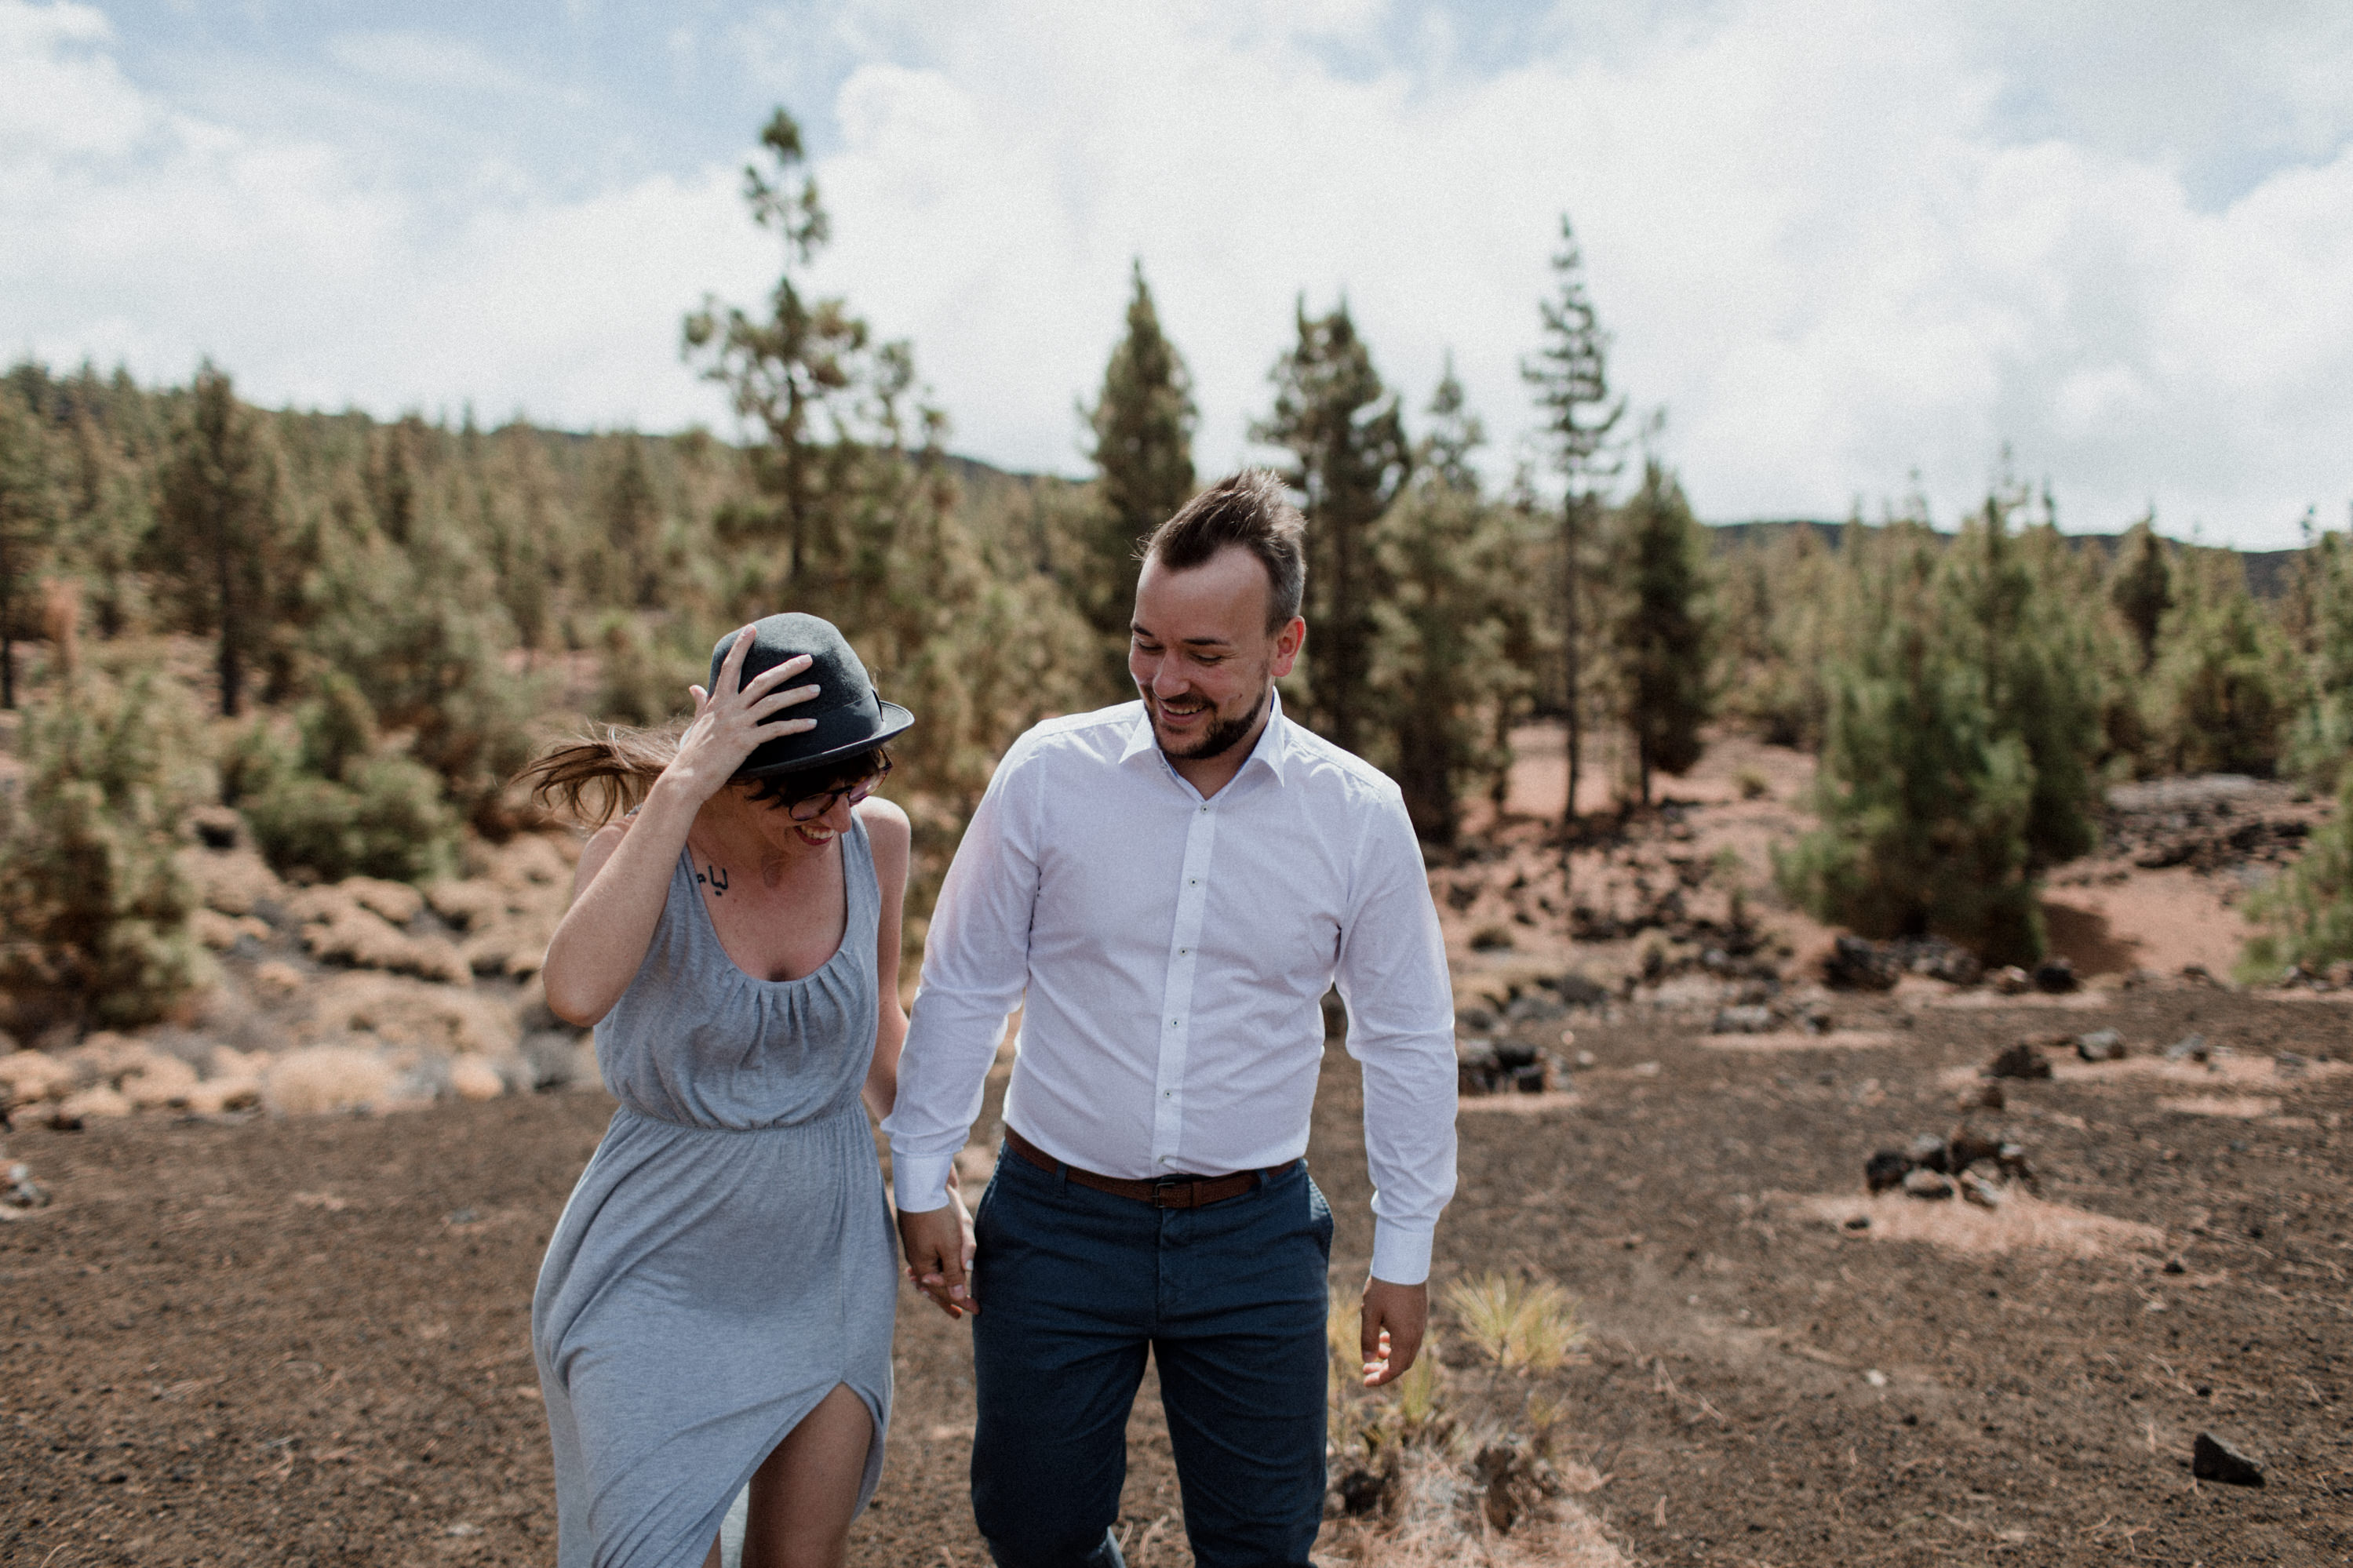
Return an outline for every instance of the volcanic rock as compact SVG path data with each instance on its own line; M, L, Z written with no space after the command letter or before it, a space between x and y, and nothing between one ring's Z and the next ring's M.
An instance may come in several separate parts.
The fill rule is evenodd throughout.
M1984 1071L1989 1078L2028 1080L2052 1079L2052 1066L2040 1046L2031 1041L2013 1045L1996 1056Z
M1946 1139L1931 1133L1926 1133L1915 1136L1905 1151L1906 1158L1915 1168L1941 1173L1960 1168L1965 1162L1953 1163L1948 1160L1948 1146Z
M1949 1199L1953 1192L1952 1184L1942 1174L1925 1169L1915 1169L1903 1179L1902 1187L1908 1196L1931 1200Z
M2112 1027L2083 1034L2075 1039L2075 1049L2080 1059L2093 1063L2122 1060L2126 1055L2126 1050L2119 1031Z
M1904 1152L1894 1150L1880 1150L1873 1154L1866 1163L1865 1175L1869 1190L1874 1194L1902 1185L1912 1169L1912 1163Z
M2191 1468L2195 1478L2233 1485L2261 1488L2265 1484L2264 1468L2261 1462L2209 1432L2200 1432L2194 1440Z
M1893 989L1903 972L1894 957L1867 940L1847 934L1836 937L1831 953L1823 961L1824 981L1834 988L1883 991Z
M2035 988L2048 994L2061 994L2072 992L2077 988L2078 983L2072 962L2064 957L2052 957L2043 961L2034 969L2032 978Z

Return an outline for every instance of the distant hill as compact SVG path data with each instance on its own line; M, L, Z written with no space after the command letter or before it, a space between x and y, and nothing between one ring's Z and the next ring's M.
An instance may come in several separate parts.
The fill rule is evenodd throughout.
M1710 524L1717 551L1765 547L1795 530L1810 530L1829 549L1838 550L1851 523L1806 519L1752 521ZM2259 600L2276 600L2286 591L2301 550L2235 551L2243 566L2250 592ZM2105 557L2112 558L2126 535L2119 533L2065 534L2071 545L2096 549ZM1879 525L1861 524L1864 529L1874 529Z

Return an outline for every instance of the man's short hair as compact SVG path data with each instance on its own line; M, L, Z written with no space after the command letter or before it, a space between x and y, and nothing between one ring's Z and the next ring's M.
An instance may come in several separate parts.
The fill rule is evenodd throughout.
M1228 546L1240 546L1254 555L1265 569L1270 584L1267 630L1274 634L1300 613L1305 575L1304 520L1275 475L1261 468L1246 468L1219 480L1197 495L1145 539L1139 554L1177 571L1201 566Z

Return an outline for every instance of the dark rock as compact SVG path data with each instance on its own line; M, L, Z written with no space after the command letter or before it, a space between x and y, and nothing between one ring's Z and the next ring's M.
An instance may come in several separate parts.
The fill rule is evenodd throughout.
M1915 1137L1907 1147L1905 1154L1914 1167L1941 1173L1960 1168L1959 1164L1948 1162L1948 1147L1947 1140L1936 1135L1925 1133Z
M1343 1511L1349 1516L1363 1516L1380 1510L1387 1499L1389 1488L1388 1479L1380 1472L1360 1468L1350 1471L1340 1479L1334 1489L1339 1499Z
M2186 1273L2186 1266L2181 1258L2175 1257L2168 1258L2160 1272L2169 1275L2181 1275Z
M1906 1194L1917 1198L1931 1200L1948 1200L1953 1194L1953 1184L1943 1175L1936 1172L1923 1169L1915 1169L1904 1178L1902 1185Z
M1819 1002L1801 1004L1793 1010L1793 1021L1799 1032L1810 1035L1827 1035L1833 1031L1833 1019L1830 1009Z
M1456 1026L1459 1032L1467 1035L1483 1036L1492 1034L1498 1026L1499 1020L1493 1011L1484 1006L1475 1005L1457 1010Z
M2006 1108L2006 1095L1999 1081L1989 1080L1965 1098L1963 1103L1963 1109L1975 1109L2001 1110Z
M2007 1048L1995 1057L1985 1070L1989 1078L2025 1080L2048 1079L2052 1077L2052 1066L2040 1046L2032 1042L2021 1042Z
M2192 1033L2165 1047L2164 1058L2170 1062L2191 1060L2205 1062L2210 1058L2210 1050L2202 1035Z
M2200 1432L2194 1440L2191 1467L2194 1478L2233 1485L2261 1488L2265 1484L2264 1468L2261 1462L2209 1432Z
M2078 982L2071 961L2063 957L2052 957L2043 961L2035 967L2032 976L2035 988L2047 994L2061 994L2072 992L2077 988Z
M1571 1007L1599 1007L1606 1005L1611 996L1609 989L1579 971L1568 971L1552 983L1552 988L1566 1005Z
M1965 1127L1957 1131L1947 1144L1947 1169L1958 1173L1975 1164L1998 1159L2003 1145L1999 1140L1969 1128Z
M189 822L200 844L211 850L228 850L237 847L241 834L242 821L237 813L230 808L216 805L197 808L189 814Z
M1506 1024L1539 1023L1551 1021L1562 1017L1567 1012L1567 1005L1555 996L1543 991L1532 991L1516 998L1506 1007L1504 1016Z
M1824 980L1834 988L1875 991L1892 990L1900 977L1902 968L1894 957L1869 941L1850 935L1836 937L1831 953L1824 960Z
M2075 1047L2078 1057L2085 1062L2099 1063L2124 1059L2127 1053L2119 1030L2107 1028L2084 1034L2076 1037Z
M1869 1228L1871 1222L1868 1215L1858 1215L1848 1217L1843 1223L1844 1228L1852 1231L1862 1231Z
M1729 1034L1765 1034L1774 1031L1778 1021L1769 1007L1760 1005L1728 1006L1718 1011L1711 1026L1711 1033L1721 1035Z
M1527 1068L1537 1064L1538 1053L1535 1047L1499 1039L1492 1047L1493 1057L1497 1067L1508 1071Z
M1874 1194L1901 1185L1913 1168L1911 1160L1903 1152L1894 1150L1881 1150L1873 1153L1866 1163L1865 1174L1869 1190Z

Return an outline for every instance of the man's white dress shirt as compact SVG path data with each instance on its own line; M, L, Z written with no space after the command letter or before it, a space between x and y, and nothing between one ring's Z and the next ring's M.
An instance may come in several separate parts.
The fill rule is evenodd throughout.
M1363 1064L1366 1149L1376 1194L1375 1278L1407 1285L1427 1279L1435 1221L1454 1189L1456 1074L1451 985L1422 858L1398 787L1378 771L1283 718L1278 698L1250 758L1226 786L1206 801L1163 756L1140 702L1043 722L1019 739L1003 759L955 855L931 924L889 1132L898 1204L910 1213L936 1209L979 1109L995 1047L1015 1006L1024 1006L1005 1120L1043 1151L1078 1168L1127 1179L1226 1173L1282 1164L1304 1153L1324 1041L1321 997L1335 982L1350 1016L1346 1048Z

